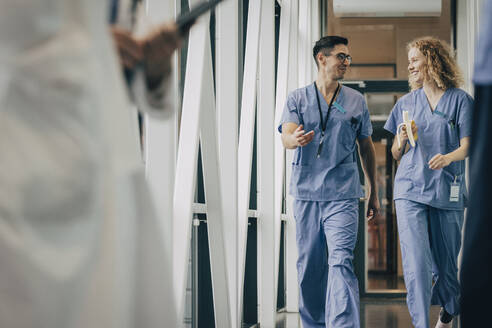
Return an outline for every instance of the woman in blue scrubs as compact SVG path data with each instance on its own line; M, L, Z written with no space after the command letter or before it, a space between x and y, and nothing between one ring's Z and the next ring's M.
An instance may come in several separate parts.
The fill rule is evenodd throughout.
M432 38L422 38L413 41L408 45L409 81L412 91L399 99L392 111L385 125L385 129L394 134L399 133L402 141L399 146L396 137L392 147L392 156L400 162L395 178L394 187L394 194L405 281L407 292L407 303L413 324L416 328L429 328L429 310L431 303L442 307L436 327L451 327L452 318L459 314L459 283L457 277L457 259L461 244L461 235L466 197L465 174L465 159L468 152L471 123L472 98L464 91L458 88L462 82L461 74L448 45L443 41ZM414 148L410 144L406 129L398 130L398 125L403 123L403 111L408 111L409 118L413 119L412 132L417 138Z

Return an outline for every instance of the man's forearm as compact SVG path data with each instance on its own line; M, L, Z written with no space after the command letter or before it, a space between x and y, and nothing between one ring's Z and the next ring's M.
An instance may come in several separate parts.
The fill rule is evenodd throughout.
M296 139L294 138L292 134L284 133L282 133L281 137L283 145L286 149L294 149L298 147L298 143Z
M360 152L362 161L362 165L370 185L371 193L377 193L376 174L376 158L375 149L372 141L368 141L361 145Z

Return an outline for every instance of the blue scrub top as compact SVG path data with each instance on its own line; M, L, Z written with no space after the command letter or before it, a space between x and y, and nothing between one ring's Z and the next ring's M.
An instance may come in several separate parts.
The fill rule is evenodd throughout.
M283 123L291 122L298 125L302 123L306 132L314 130L314 138L309 144L303 147L297 147L292 165L292 172L290 186L290 193L296 200L329 201L364 197L360 182L355 150L356 138L361 140L372 135L372 128L369 113L365 100L361 93L348 87L342 86L338 96L331 108L326 128L321 157L316 157L321 135L320 119L315 91L318 93L324 121L328 111L328 105L320 91L313 84L295 90L289 94L278 129L281 133Z
M475 68L473 76L473 83L480 85L492 85L492 0L488 0L484 3L481 19L482 23L480 29L480 35L478 39L478 44L475 61Z
M403 155L395 177L394 188L394 199L406 199L425 204L442 209L459 210L464 208L467 195L465 179L465 161L454 162L441 170L431 170L427 164L432 157L438 153L446 154L455 150L459 147L462 138L471 136L471 128L473 99L465 91L455 88L451 88L445 91L434 111L432 111L422 87L400 98L395 105L384 127L389 132L396 134L397 126L403 122L401 111L405 110L409 112L409 118L414 120L418 128L418 139L415 147L410 147L409 151ZM460 186L459 202L450 202L450 188L455 179Z

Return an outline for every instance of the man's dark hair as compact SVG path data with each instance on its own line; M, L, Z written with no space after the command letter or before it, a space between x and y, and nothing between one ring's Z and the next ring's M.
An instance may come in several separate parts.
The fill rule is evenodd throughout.
M325 54L327 54L331 52L335 46L339 44L348 45L348 39L340 36L325 36L316 42L314 47L313 48L313 57L315 61L317 66L319 65L316 59L316 55L321 51Z

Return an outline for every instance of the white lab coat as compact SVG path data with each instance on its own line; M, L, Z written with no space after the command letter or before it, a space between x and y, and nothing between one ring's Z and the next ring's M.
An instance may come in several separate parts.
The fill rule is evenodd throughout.
M175 309L172 299L170 268L166 267L161 224L156 218L148 193L131 120L133 115L107 25L107 2L98 0L2 0L0 15L0 328L28 327L45 328L176 327Z

